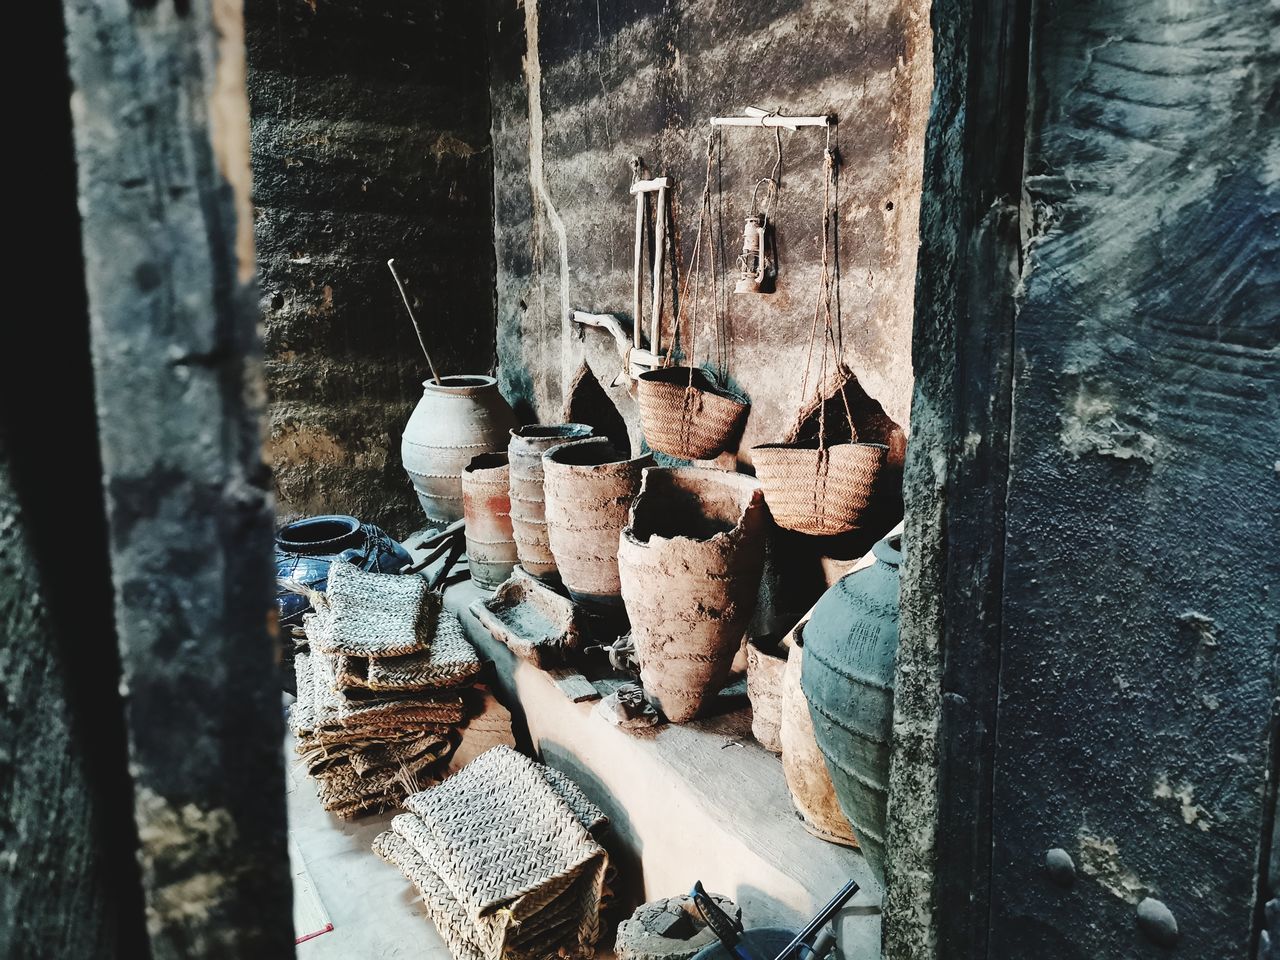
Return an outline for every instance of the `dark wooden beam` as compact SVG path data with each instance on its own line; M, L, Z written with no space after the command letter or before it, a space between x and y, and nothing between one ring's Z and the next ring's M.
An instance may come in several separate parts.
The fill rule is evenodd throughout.
M913 356L916 384L906 478L906 542L890 817L891 858L885 920L887 957L975 958L985 956L991 841L991 793L998 696L1005 510L1014 359L1012 347L1021 261L1020 212L1030 4L1016 0L970 3L939 0L933 6L935 88L925 154Z
M143 885L152 957L266 958L292 956L290 885L285 839L280 700L273 663L268 475L260 460L259 422L263 409L252 239L243 33L237 0L141 3L124 0L65 0L87 283L111 561Z

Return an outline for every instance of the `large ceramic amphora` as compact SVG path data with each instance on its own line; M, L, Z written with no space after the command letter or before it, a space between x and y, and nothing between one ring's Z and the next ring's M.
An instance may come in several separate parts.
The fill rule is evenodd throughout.
M401 448L402 462L427 517L434 524L449 523L464 518L461 473L472 458L480 454L505 449L508 432L516 423L515 415L498 390L495 378L487 376L444 376L439 383L431 380L423 382L423 394L404 429Z
M803 629L804 649L801 684L808 702L816 739L825 758L839 802L875 875L883 882L884 842L893 713L894 669L898 638L898 602L901 534L894 534L873 546L874 563L839 580L818 602Z

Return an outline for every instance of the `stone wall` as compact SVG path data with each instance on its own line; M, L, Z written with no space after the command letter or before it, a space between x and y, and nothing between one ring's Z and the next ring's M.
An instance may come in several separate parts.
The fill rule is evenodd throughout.
M489 372L494 356L491 157L482 6L475 4L378 3L249 0L246 4L256 229L271 406L267 453L276 475L277 510L282 516L333 511L355 514L403 537L424 522L400 463L399 438L428 370L385 261L393 256L407 283L441 374Z
M611 313L631 321L634 220L631 158L640 156L652 175L671 175L682 271L694 246L711 115L740 114L747 105L794 114L838 116L838 146L844 162L838 195L845 358L868 393L899 426L907 423L911 389L910 342L922 142L931 75L927 4L914 0L878 0L861 4L791 0L738 4L701 0L537 3L497 0L490 13L499 371L503 389L526 417L559 418L585 362L639 440L636 403L626 386L610 386L622 364L610 337L566 322L569 309ZM699 363L725 355L731 384L748 396L753 406L739 456L748 465L750 445L782 438L797 416L820 267L824 131L782 131L782 176L775 217L779 270L774 294L725 296L727 334L718 342L704 301L696 356ZM777 157L774 135L764 129L729 129L721 140L712 193L716 240L730 269L740 249L742 223L757 180L770 174Z

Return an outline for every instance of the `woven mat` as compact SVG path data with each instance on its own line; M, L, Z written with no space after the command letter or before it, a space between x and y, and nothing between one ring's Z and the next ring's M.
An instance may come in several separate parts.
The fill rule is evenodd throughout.
M441 741L434 747L427 749L417 756L391 767L381 769L362 775L349 765L339 765L326 772L325 776L317 780L317 794L323 806L328 809L366 799L397 799L422 789L423 785L438 781L439 777L426 769L447 756L451 745L446 741Z
M389 830L376 836L371 847L378 856L400 869L402 873L417 889L435 926L449 946L455 960L485 960L484 955L470 940L470 925L464 912L423 856L402 836L394 830Z
M297 749L300 753L315 746L336 746L348 744L358 744L371 745L376 742L388 742L412 739L428 734L447 736L456 732L457 728L455 724L421 723L411 723L388 726L356 726L320 729L299 740Z
M484 960L540 960L553 956L589 956L599 935L599 904L603 895L607 856L587 828L603 826L605 818L568 779L505 747L494 747L439 786L407 797L404 805L411 814L395 818L392 829L416 851L420 859L410 858L402 844L388 838L375 843L375 850L399 865L421 891L441 932L457 956L480 957ZM448 898L454 902L432 910L432 902Z
M290 726L299 736L311 731L341 727L395 727L413 723L458 724L466 720L467 704L460 692L405 693L400 694L358 690L338 691L337 686L336 657L316 652L309 654L299 651L295 658L295 675L297 682L297 700L290 712Z
M326 598L330 613L326 629L308 635L314 646L326 653L353 656L397 656L425 650L440 606L440 596L431 592L425 580L420 577L365 572L350 564L336 563L330 568Z
M437 618L428 650L394 657L365 658L339 655L335 659L335 682L339 689L365 689L383 692L409 692L458 686L473 678L481 671L482 661L465 634L457 615L442 610Z

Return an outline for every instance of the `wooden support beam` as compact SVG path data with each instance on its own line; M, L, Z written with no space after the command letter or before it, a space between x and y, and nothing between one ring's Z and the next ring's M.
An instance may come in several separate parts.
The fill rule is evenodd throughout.
M84 249L117 626L151 959L293 957L290 881L285 838L280 699L270 568L271 510L258 433L263 406L249 181L243 33L239 0L192 0L188 3L65 0Z

